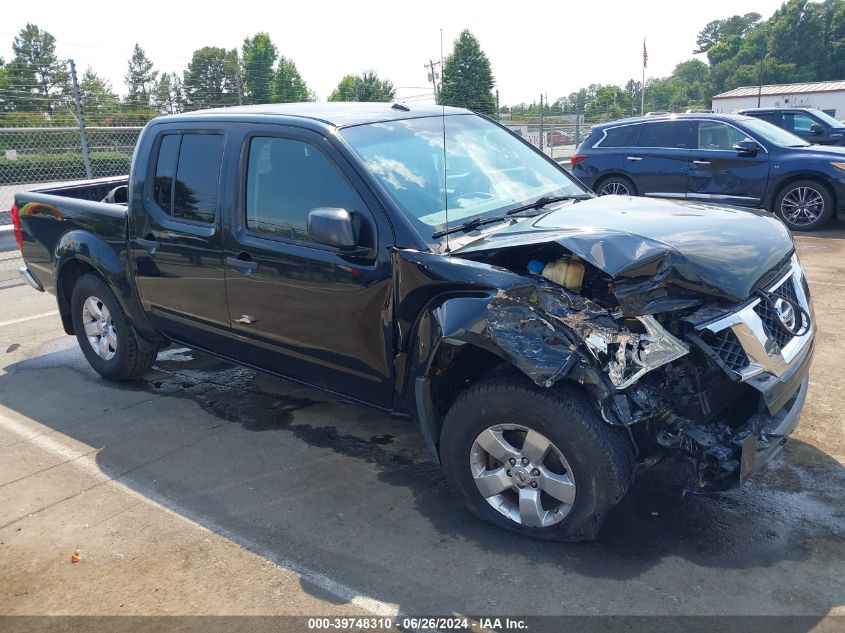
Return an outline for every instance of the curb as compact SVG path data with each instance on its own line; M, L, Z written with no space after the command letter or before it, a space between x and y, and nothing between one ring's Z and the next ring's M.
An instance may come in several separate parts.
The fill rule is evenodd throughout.
M18 249L15 240L13 230L13 225L9 224L10 225L0 225L0 252Z

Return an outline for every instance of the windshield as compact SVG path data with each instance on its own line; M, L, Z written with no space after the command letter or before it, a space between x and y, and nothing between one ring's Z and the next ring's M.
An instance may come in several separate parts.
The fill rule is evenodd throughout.
M839 121L825 112L818 110L813 110L813 115L829 126L838 128L843 127L843 123Z
M741 122L750 130L773 144L785 147L807 146L811 145L799 137L769 122L758 119L749 119Z
M585 196L587 192L558 168L504 129L476 115L451 115L446 117L428 117L361 125L343 129L340 133L414 224L427 241L435 242L432 234L446 227L446 202L444 190L448 193L448 219L451 226L481 216L494 216L543 196ZM443 147L444 135L446 142L446 167L444 188Z

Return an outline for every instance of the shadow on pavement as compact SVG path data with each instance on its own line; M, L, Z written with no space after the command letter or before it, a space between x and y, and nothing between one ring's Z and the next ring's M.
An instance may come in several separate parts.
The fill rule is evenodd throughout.
M612 511L597 543L557 544L517 537L477 521L451 496L438 469L426 461L424 447L412 423L380 414L185 349L167 350L143 382L115 386L94 376L75 347L12 364L0 378L0 399L6 407L98 450L97 465L120 481L278 563L291 563L317 570L377 600L397 604L405 613L612 614L825 614L843 604L845 510L841 501L845 472L836 460L809 444L793 440L780 459L744 489L711 497L680 496L664 466L641 472L629 495ZM325 600L327 592L304 581L303 588Z

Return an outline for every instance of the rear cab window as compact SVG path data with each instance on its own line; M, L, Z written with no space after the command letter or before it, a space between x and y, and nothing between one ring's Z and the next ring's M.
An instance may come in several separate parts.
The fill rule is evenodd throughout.
M224 142L224 137L221 133L186 132L182 133L166 133L161 136L158 145L153 186L153 201L167 215L178 221L211 225L215 220L218 204L218 197Z

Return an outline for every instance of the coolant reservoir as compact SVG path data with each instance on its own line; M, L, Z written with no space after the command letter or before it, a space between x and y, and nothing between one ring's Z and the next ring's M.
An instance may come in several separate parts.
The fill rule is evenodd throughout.
M543 269L542 276L553 282L558 284L569 290L576 292L580 292L582 287L585 268L583 263L579 260L574 258L572 259L564 258L547 263Z

